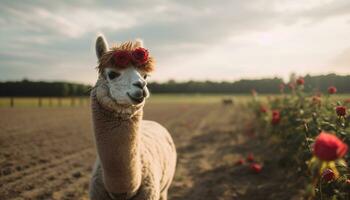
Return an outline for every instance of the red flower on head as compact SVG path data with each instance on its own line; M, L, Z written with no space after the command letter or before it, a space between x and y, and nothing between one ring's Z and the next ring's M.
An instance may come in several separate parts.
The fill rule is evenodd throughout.
M258 173L260 173L262 169L262 166L261 165L256 163L252 163L250 166L250 168L253 172Z
M336 87L332 86L328 88L328 93L331 94L335 94L337 91Z
M346 107L344 106L337 106L336 108L336 112L338 116L345 116L346 114Z
M313 148L313 152L315 156L322 160L329 161L335 160L340 158L344 156L348 149L348 145L343 142L336 136L325 132L321 132L317 137L314 144Z
M280 122L281 118L280 113L278 110L273 110L272 113L272 122L271 120L272 125L276 125Z
M322 173L322 179L328 182L331 181L333 181L335 178L335 173L330 169L325 169Z
M297 85L304 85L305 81L301 76L300 78L298 78L296 82L297 82Z
M147 49L140 47L136 49L132 52L133 61L138 65L142 65L146 63L147 63L149 55L149 53Z
M129 52L125 50L119 50L114 53L114 61L115 65L121 67L125 67L129 64L131 60L131 56Z

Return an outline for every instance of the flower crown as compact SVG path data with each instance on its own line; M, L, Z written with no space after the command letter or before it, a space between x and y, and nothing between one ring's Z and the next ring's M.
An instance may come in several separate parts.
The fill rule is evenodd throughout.
M149 55L149 51L145 48L141 47L138 47L134 48L134 46L131 42L127 42L118 47L114 47L109 51L104 54L101 59L98 67L100 72L102 72L104 68L109 67L113 67L119 69L124 69L130 66L134 66L140 70L142 71L149 72L153 71L155 63L153 58Z

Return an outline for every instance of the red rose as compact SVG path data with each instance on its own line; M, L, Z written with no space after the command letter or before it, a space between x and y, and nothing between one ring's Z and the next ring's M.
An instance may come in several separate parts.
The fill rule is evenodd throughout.
M328 93L331 94L335 94L337 91L336 87L332 86L328 88Z
M299 78L298 78L296 82L297 82L298 85L304 85L305 82L303 78L301 77Z
M337 106L336 108L336 112L338 116L345 116L346 114L346 107L344 106Z
M140 47L136 49L132 52L132 54L134 62L138 65L142 65L146 63L148 60L149 54L147 49Z
M348 149L348 145L343 142L336 136L325 132L321 132L317 137L314 144L313 148L313 152L315 156L322 160L329 161L335 160L344 156Z
M262 169L262 166L261 165L256 163L252 163L250 166L250 168L253 172L258 173L260 173Z
M247 162L253 162L254 160L254 156L251 152L247 157L246 161L247 159Z
M266 113L267 112L267 108L265 106L261 106L260 109L260 110L262 113Z
M333 181L335 177L335 173L330 169L325 169L322 173L322 179L328 182L331 181Z
M272 110L272 122L271 120L272 125L277 125L280 121L281 120L280 113L278 110L274 110L273 112Z
M240 159L236 162L236 165L240 165L244 164L244 160L242 158Z
M119 50L114 53L114 61L115 65L122 67L123 67L127 66L130 62L131 60L131 56L129 52L125 50Z

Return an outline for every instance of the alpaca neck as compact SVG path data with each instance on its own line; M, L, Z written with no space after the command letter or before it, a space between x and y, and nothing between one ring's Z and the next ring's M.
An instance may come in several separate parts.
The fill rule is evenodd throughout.
M93 120L95 135L95 139L99 158L101 163L103 174L103 180L107 191L114 193L135 193L141 184L141 162L139 146L140 137L139 134L139 125L142 118L142 110L141 110L129 119L121 119L113 113L101 107L96 98L92 95L92 106Z

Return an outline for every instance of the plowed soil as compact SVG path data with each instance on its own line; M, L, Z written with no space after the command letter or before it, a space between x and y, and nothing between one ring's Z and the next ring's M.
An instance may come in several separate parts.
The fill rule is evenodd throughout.
M247 166L236 166L235 162L249 152L255 152L257 159L263 160L263 155L273 155L267 146L257 141L245 136L246 125L250 118L239 107L218 105L220 104L152 103L145 107L145 119L155 120L164 125L171 133L177 146L178 156L178 162L176 174L168 197L173 200L188 199L194 200L205 199L297 199L298 187L290 183L284 176L284 172L268 165L264 166L262 173L258 174L252 173ZM90 110L85 107L82 108L28 108L0 109L0 200L15 199L88 199L87 191L93 163L95 159L95 150L92 132Z

